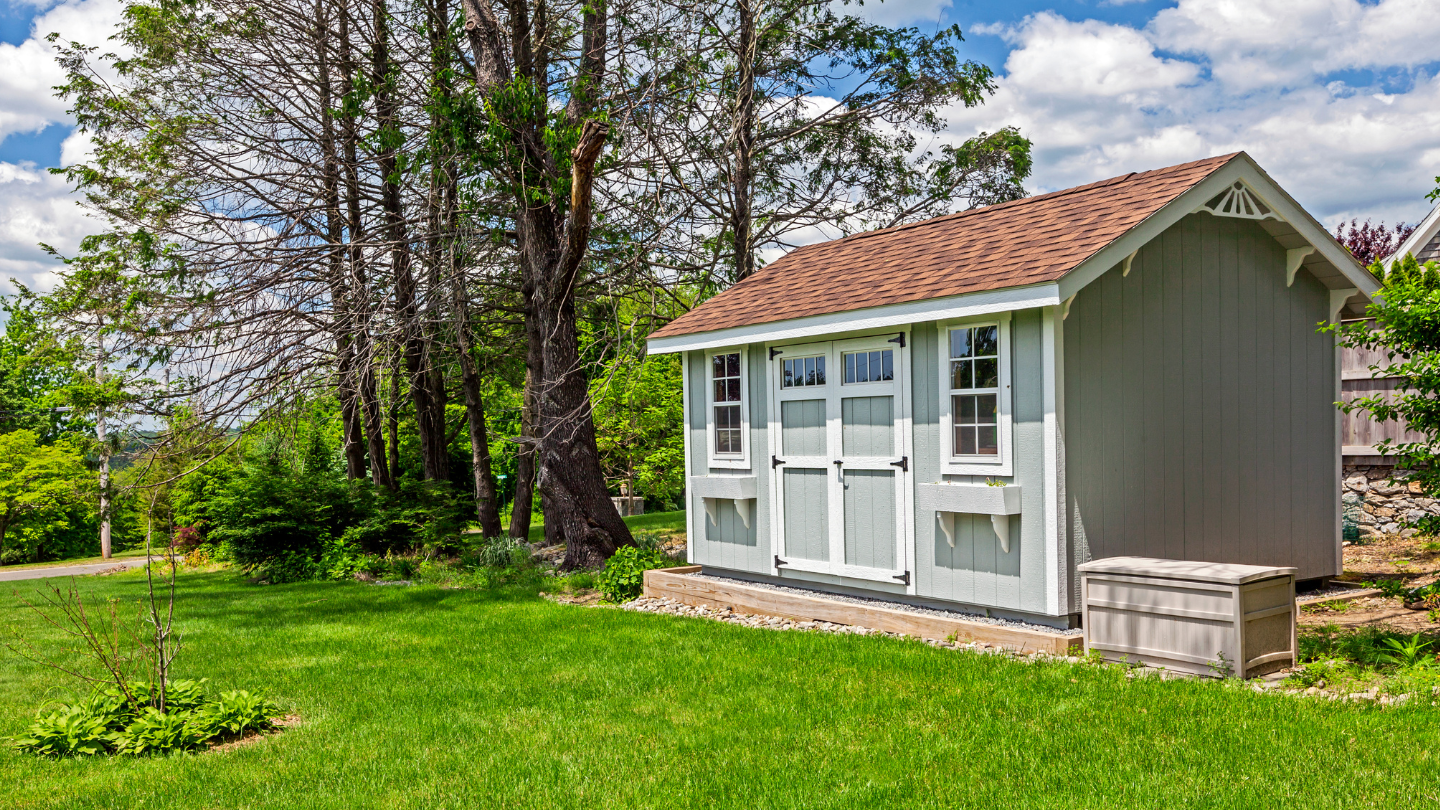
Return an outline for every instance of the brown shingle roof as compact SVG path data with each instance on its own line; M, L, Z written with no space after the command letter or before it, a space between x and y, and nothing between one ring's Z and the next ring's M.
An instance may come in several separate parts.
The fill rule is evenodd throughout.
M798 248L651 335L660 338L1055 281L1240 154L1236 153L1147 172L1135 173L1083 186Z

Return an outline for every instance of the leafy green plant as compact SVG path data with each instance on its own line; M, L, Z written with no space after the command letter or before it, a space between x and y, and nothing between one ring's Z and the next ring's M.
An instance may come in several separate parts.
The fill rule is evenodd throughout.
M1380 590L1387 598L1403 598L1406 594L1408 590L1403 580L1395 579L1380 579L1361 583L1366 587Z
M273 717L278 714L279 710L261 698L245 690L235 690L221 693L216 700L201 707L193 714L189 721L191 729L199 739L207 739L223 735L238 735L250 730L261 731L268 730L274 727Z
M107 754L146 755L196 748L213 739L272 729L278 708L246 690L225 691L213 700L204 695L205 679L175 681L166 686L167 710L143 703L153 698L156 690L149 684L129 684L128 693L139 702L139 707L117 689L101 692L73 705L63 706L39 717L23 735L12 740L15 747L24 752L50 757Z
M1385 638L1380 640L1381 651L1377 653L1378 660L1401 667L1412 667L1429 660L1424 654L1432 645L1434 641L1425 639L1418 633L1406 639L1396 638Z
M639 596L643 588L643 573L647 570L671 566L671 560L656 548L644 549L634 546L626 546L619 549L607 562L604 569L596 576L596 583L604 601L608 603L621 603L630 601Z
M162 712L152 707L147 707L124 729L111 736L115 754L127 755L144 755L193 748L201 743L189 728L189 712L176 711Z
M111 745L111 732L104 717L93 712L90 706L82 704L63 707L49 714L39 717L24 734L13 740L15 747L21 751L42 756L86 756L107 753Z

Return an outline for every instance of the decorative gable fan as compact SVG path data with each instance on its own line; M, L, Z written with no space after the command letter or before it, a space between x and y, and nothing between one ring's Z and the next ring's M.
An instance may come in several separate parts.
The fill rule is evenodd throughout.
M1241 182L1237 182L1205 203L1202 208L1217 216L1233 217L1247 219L1260 220L1268 218L1281 219L1247 189Z

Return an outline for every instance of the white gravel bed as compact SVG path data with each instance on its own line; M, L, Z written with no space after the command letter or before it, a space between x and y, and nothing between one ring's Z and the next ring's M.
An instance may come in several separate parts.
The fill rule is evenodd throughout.
M1344 584L1332 582L1323 588L1305 593L1297 594L1297 602L1302 605L1348 595L1360 592L1368 592L1373 590L1360 585L1349 583Z
M880 599L852 596L804 589L775 584L700 574L691 574L693 578L724 584L735 584L761 588L803 596L818 597L851 604L881 607L914 613L961 620L996 626L1050 633L1063 636L1079 636L1084 632L1080 629L1059 629L1049 626L1014 620L989 617L969 613L926 607Z
M822 621L799 621L778 617L737 613L728 608L712 608L688 605L673 599L643 596L619 606L624 610L703 618L755 628L783 631L807 631L868 636L883 636L893 638L915 638L907 634L895 633L854 625L848 625ZM942 641L931 639L916 639L930 646L992 654L1002 654L1026 660L1041 658L1081 663L1084 659L1076 656L1059 656L1041 652L1019 652L982 642Z

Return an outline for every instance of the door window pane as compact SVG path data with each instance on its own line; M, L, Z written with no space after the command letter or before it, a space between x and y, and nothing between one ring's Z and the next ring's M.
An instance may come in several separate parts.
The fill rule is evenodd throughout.
M782 388L812 387L825 385L826 379L825 371L826 361L824 356L816 357L782 359Z
M894 380L893 350L886 349L864 352L844 353L844 383L856 383L890 381Z

